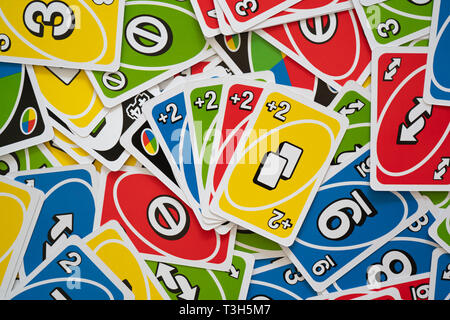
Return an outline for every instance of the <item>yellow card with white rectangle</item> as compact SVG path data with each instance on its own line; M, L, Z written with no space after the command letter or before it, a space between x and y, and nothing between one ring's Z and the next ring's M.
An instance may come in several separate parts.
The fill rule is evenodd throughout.
M329 166L332 158L348 125L348 120L339 114L276 85L270 85L265 89L260 104L248 126L251 130L238 146L235 155L234 164L229 165L212 203L212 211L235 223L285 246L292 244L308 209Z
M110 221L97 229L83 240L110 269L116 275L132 290L136 300L171 300L155 276L135 248L120 225L115 221Z
M36 65L41 65L104 71L117 71L120 61L122 29L125 0L16 0L0 0L0 61Z
M4 177L0 177L0 274L0 300L4 299L11 290L23 258L24 251L30 238L33 225L36 221L38 205L43 193L36 189L31 188L21 183L16 182Z

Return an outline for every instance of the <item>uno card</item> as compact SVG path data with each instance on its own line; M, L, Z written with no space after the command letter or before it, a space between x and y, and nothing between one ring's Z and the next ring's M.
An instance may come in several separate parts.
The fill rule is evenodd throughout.
M211 210L220 216L282 245L287 246L292 244L327 169L348 125L348 119L300 95L293 94L288 90L279 86L268 84L246 128L245 136L241 138L235 152L237 156L232 165L228 166L211 204Z
M167 186L171 190L181 198L185 197L176 180L175 175L167 158L158 141L153 133L153 131L143 115L136 120L122 136L120 140L121 145L153 174Z
M169 298L150 269L134 247L124 231L117 221L112 220L82 239L111 270L132 291L136 300L168 300Z
M219 25L218 23L216 9L214 4L214 0L192 0L191 3L197 18L199 24L205 37L208 38L213 37L220 33Z
M122 26L125 0L95 0L86 2L78 0L50 1L19 0L14 2L1 0L0 19L0 61L20 63L26 64L108 71L114 71L118 70L121 51Z
M450 5L448 1L434 0L434 2L430 35L430 49L428 54L424 94L424 98L427 103L450 106L450 78L449 74L450 70L450 64L448 63L448 59L445 58L450 49L449 41L450 33L449 21L450 17Z
M54 129L55 136L47 145L55 156L56 156L59 162L64 165L83 164L90 164L96 160L91 156L84 150L71 140L63 134L57 129ZM60 128L63 128L62 124ZM55 117L53 120L57 119ZM55 122L53 124L55 127Z
M33 227L39 214L43 193L38 190L29 187L6 178L0 176L0 204L2 208L0 228L1 228L0 237L0 299L4 299L11 290L21 265L25 249L30 239L30 231Z
M299 21L255 31L266 40L313 74L327 83L337 91L349 80L353 80L361 84L365 81L370 72L371 51L366 39L355 11L349 10ZM333 59L328 58L331 51L333 55Z
M429 234L431 238L435 241L445 250L450 254L450 216L447 211L447 214L442 214L433 224L429 229Z
M125 6L124 29L120 68L111 72L89 72L88 75L104 105L110 107L115 106L126 100L131 98L210 56L214 54L203 35L191 5L190 1L176 2L170 0L144 1L131 0L126 2Z
M248 300L304 300L317 295L317 292L313 290L301 274L288 258L285 257L280 259L271 260L266 264L254 269L247 297Z
M301 91L315 101L324 105L328 105L336 94L335 90L331 88L325 83L281 51L262 38L256 32L249 32L228 36L219 35L210 40L213 48L214 48L235 74L264 71L269 70L274 74L276 83L282 85L290 86Z
M432 252L439 246L433 241L428 234L428 230L435 220L435 215L429 211L414 222L397 235L358 264L334 283L326 289L331 292L332 289L345 290L356 287L361 287L365 285L370 289L379 288L383 286L386 281L393 281L399 279L407 279L414 275L430 272Z
M192 141L187 116L187 108L184 91L185 85L182 84L172 89L166 91L157 97L146 103L143 110L145 116L149 122L157 141L170 162L173 171L178 184L184 192L188 202L191 206L196 214L199 222L205 230L211 230L213 227L207 224L200 210L200 193L201 187L198 183L192 146Z
M2 90L1 102L2 108L0 119L0 155L6 154L48 141L53 138L53 131L50 125L50 120L43 102L34 90L30 78L30 68L23 65L7 63L0 63L0 86Z
M369 91L364 88L353 81L348 81L328 107L333 110L345 116L349 119L349 126L339 147L332 161L332 165L337 165L343 162L356 152L361 148L370 142L370 106L371 104Z
M54 252L33 271L30 275L23 279L23 284L15 288L12 294L12 300L130 300L134 299L134 295L126 285L97 257L93 251L86 246L78 236L72 236L57 246L57 250Z
M235 230L231 231L225 235L219 235L214 230L207 231L202 228L191 208L156 177L151 175L145 169L139 170L134 167L132 171L102 172L103 207L96 221L97 226L102 225L111 220L117 220L127 233L131 241L138 251L145 259L186 265L217 270L228 270L230 266L232 251L235 239Z
M276 14L283 10L288 8L302 0L274 0L270 1L264 0L217 0L231 27L235 32L240 33Z
M353 5L351 0L302 0L277 14L260 23L252 28L256 30L278 25L324 15L338 12L353 9Z
M366 6L368 6L379 3L386 1L387 0L359 0L361 4L361 5Z
M433 2L433 0L417 1L388 0L372 5L364 5L361 0L353 0L354 5L368 42L373 51L376 47L385 46L397 46L418 38L428 34L430 30Z
M438 247L433 253L432 260L431 264L432 264L430 276L429 300L450 300L450 254Z
M245 300L246 298L253 269L254 259L250 254L234 250L231 265L228 270L220 271L161 262L151 261L146 261L148 265L154 273L172 300Z
M450 192L441 191L441 192L437 191L435 192L420 192L420 193L428 198L432 203L432 205L438 208L443 210L448 208L450 205Z
M49 168L55 166L59 166L60 164L58 161L47 148L44 144L40 144L28 148L16 151L16 152L0 156L0 175L6 175L18 171L35 169L42 168Z
M368 145L352 158L340 166L340 170L327 177L320 187L294 243L290 248L283 248L302 274L316 291L321 292L402 231L425 214L425 206L420 195L407 192L382 192L371 190L369 180L370 159Z
M372 300L402 300L399 290L393 287L385 289L376 292L372 291L362 288L354 288L346 290L331 293L327 293L316 296L309 299L310 300Z
M77 166L58 168L38 169L10 174L15 180L33 187L41 191L45 194L39 216L33 229L30 229L31 237L23 258L23 263L20 274L21 278L28 275L44 260L49 256L57 245L64 241L71 235L84 236L92 232L96 210L96 191L98 187L97 174L92 166Z
M103 105L86 75L85 71L74 69L59 68L53 67L34 66L30 68L30 77L33 84L41 94L46 107L70 128L70 130L80 136L85 137L89 135L108 111Z
M450 176L447 172L450 166L450 122L450 109L444 106L432 105L427 104L423 98L423 91L427 54L428 49L421 47L389 47L381 48L375 52L373 61L372 84L371 145L372 150L371 183L372 187L377 190L409 190L432 191L449 191Z

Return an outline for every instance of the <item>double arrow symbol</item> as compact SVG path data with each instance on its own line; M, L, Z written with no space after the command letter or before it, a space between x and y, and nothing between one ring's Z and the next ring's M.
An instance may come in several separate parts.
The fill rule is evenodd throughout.
M156 277L161 281L163 281L168 290L174 293L180 293L177 297L184 300L195 300L198 298L199 290L199 286L191 286L190 282L185 276L180 274L175 274L179 271L176 268L164 263L159 263L156 272Z
M392 81L394 76L395 76L401 64L401 58L392 58L390 63L387 69L384 73L383 81Z
M407 114L405 118L405 123L400 124L398 132L397 144L416 144L418 141L416 137L425 127L426 122L424 117L430 118L432 111L432 106L424 102L423 97L417 97L413 99L415 105Z
M447 169L450 165L450 157L444 157L440 159L442 160L441 161L438 165L437 170L434 171L433 181L434 180L442 180L444 175L447 171Z
M346 116L349 115L353 114L356 112L361 110L365 105L365 103L358 99L355 102L351 103L350 104L343 107L338 111L341 114Z

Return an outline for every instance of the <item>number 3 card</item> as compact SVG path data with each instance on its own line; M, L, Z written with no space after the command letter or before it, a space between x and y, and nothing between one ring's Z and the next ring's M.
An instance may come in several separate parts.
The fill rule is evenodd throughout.
M116 71L119 67L119 60L121 52L121 42L124 7L125 0L87 0L41 1L19 0L14 1L0 0L0 61L26 64L108 71Z
M241 139L235 153L240 156L235 159L235 163L229 165L211 205L212 211L231 221L282 245L289 246L293 242L316 191L327 169L348 125L347 118L315 103L302 96L293 94L282 87L269 85L265 90L247 127L246 136Z

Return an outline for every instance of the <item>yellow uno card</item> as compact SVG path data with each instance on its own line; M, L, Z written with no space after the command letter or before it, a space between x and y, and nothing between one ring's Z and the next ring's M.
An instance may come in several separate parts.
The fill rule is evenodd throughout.
M110 269L116 275L132 290L136 300L171 300L155 276L135 248L118 222L113 220L105 224L83 239L87 244Z
M9 293L16 278L26 248L30 239L31 233L39 212L43 193L37 189L31 188L24 184L16 182L4 177L0 177L0 206L3 210L0 210L0 300L6 298Z
M125 0L47 0L0 0L0 61L34 65L41 65L104 71L117 71L119 67L121 50L121 43L123 26L124 4Z
M274 85L267 86L243 137L237 147L231 163L229 164L212 203L212 211L225 218L286 247L292 244L310 205L348 125L348 121L345 117L302 96L294 94L284 88Z
M98 97L84 70L50 67L35 66L30 69L30 78L34 87L38 88L45 102L45 106L73 132L82 137L88 136L105 116L108 111Z

